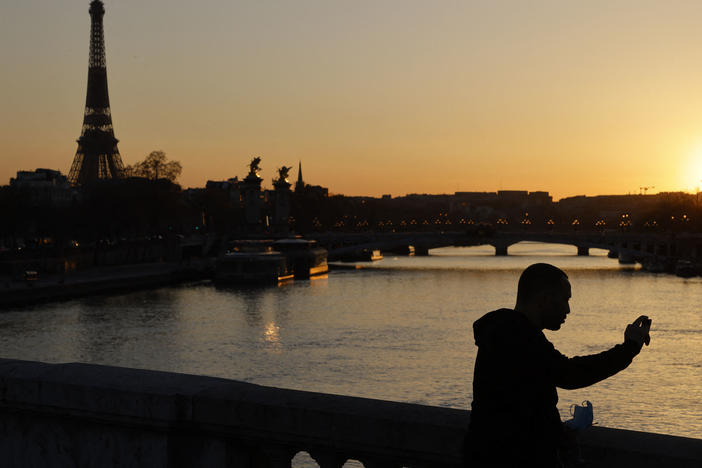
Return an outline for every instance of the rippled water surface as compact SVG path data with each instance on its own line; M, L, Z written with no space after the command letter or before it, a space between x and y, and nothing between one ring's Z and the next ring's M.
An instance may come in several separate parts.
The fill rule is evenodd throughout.
M509 257L494 257L492 248L449 248L433 250L430 257L387 257L365 269L332 271L327 277L269 288L249 289L223 289L204 283L77 300L0 312L0 352L3 357L56 362L77 361L226 377L266 385L468 409L475 352L471 323L489 310L513 306L519 272L532 262L547 261L565 269L573 284L572 312L561 330L547 335L560 351L568 355L596 353L622 341L625 325L643 313L653 318L652 342L624 372L591 387L574 391L559 390L561 412L566 418L569 405L589 398L595 406L595 421L601 425L702 438L702 278L682 279L674 276L624 269L599 250L589 257L577 257L574 247L523 243L510 247ZM514 388L514 399L520 399L519 388Z

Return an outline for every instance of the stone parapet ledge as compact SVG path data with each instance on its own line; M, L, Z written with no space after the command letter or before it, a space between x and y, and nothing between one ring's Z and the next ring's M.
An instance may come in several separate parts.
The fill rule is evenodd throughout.
M595 426L585 431L581 437L582 455L587 467L618 468L631 466L639 468L644 467L698 468L702 467L702 439L697 439L652 433Z
M0 359L0 457L6 466L258 467L289 467L292 456L301 451L307 452L324 468L340 468L347 459L361 460L366 467L460 467L462 444L470 413L461 410L266 387L219 378L84 364L56 364ZM589 466L627 466L632 460L638 468L658 466L702 466L702 440L602 428L592 428L583 437L583 455Z
M151 453L156 446L163 451L157 464L147 466L289 466L289 460L300 450L322 460L357 459L380 466L452 466L459 462L463 431L467 424L468 412L458 410L267 387L217 378L85 364L56 364L0 359L0 457L10 453L21 458L24 452L37 448L35 426L43 428L41 438L50 440L40 448L47 454L47 461L57 453L67 453L79 461L82 452L99 450L78 426L89 427L92 434L104 432L104 450L108 452L127 446L129 451ZM279 456L288 460L281 465L270 460ZM250 460L242 465L230 464L232 459ZM185 457L192 463L180 465Z

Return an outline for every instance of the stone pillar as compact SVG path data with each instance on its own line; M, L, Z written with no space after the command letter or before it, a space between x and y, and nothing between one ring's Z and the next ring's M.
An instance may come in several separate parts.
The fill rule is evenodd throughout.
M256 173L250 173L244 180L242 184L242 189L244 193L244 198L245 218L247 231L251 232L255 232L261 229L262 222L261 218L262 204L262 199L261 184L262 180Z
M494 244L495 250L495 255L498 256L507 256L508 254L508 249L509 245L507 244Z
M290 184L284 179L279 179L273 182L275 188L274 213L273 225L276 232L282 234L289 234L289 228L290 206L291 195Z
M415 256L428 256L429 254L429 248L425 246L417 245L415 245L414 247L415 251L414 249Z

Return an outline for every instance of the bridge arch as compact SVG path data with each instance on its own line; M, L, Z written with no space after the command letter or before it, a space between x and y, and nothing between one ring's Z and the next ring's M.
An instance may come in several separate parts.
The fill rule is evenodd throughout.
M528 241L575 246L578 255L589 255L591 249L605 249L612 255L616 253L631 257L640 262L646 258L658 255L673 258L680 256L679 242L660 236L640 234L613 233L545 232L502 232L487 236L479 236L465 232L415 232L393 233L331 233L320 235L318 239L321 245L328 248L331 259L337 255L361 249L377 249L384 251L399 247L413 245L418 254L427 254L430 249L450 246L465 247L483 245L494 246L496 255L508 255L511 246L523 241ZM695 252L702 252L702 242Z

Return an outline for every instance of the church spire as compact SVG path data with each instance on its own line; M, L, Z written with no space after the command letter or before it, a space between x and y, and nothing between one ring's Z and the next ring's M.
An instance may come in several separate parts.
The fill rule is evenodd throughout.
M303 180L302 175L301 161L299 161L298 176L297 181L295 185L295 190L296 192L300 192L305 189L304 188L305 185Z

